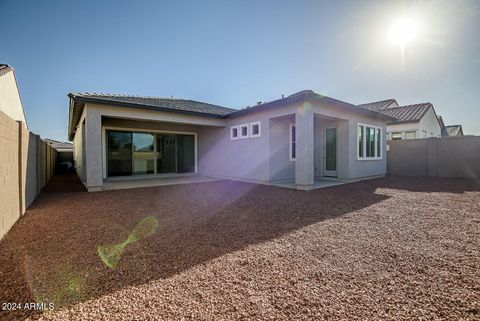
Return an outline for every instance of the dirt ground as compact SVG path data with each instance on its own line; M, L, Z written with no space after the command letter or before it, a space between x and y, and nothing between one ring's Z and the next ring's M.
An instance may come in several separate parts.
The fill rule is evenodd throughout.
M253 320L291 319L304 320L411 320L480 320L480 185L477 181L456 179L386 178L307 192L230 181L226 181L92 193L86 193L75 177L56 177L0 243L0 303L55 303L55 309L44 311L20 308L14 311L0 311L1 320ZM114 268L108 267L98 254L98 247L117 244L117 262ZM147 216L157 224L139 227Z

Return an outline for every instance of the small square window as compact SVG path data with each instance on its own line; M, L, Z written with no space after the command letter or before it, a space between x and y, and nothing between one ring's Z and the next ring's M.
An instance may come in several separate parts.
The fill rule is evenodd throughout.
M260 122L252 122L254 123L250 123L250 137L260 137L261 135L261 131Z
M238 126L234 126L230 128L230 137L233 141L234 140L239 138L239 128Z
M240 125L240 138L248 138L249 136L249 128L248 124L243 124L245 125Z

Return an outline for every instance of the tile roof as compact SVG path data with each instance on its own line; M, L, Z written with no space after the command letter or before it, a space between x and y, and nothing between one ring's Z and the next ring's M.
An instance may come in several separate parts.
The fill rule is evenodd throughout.
M240 109L234 109L197 101L182 99L145 96L114 95L110 94L94 93L71 93L68 95L70 99L69 124L69 140L73 139L73 134L80 118L85 102L98 103L136 108L146 108L158 110L197 114L204 116L224 118L262 110L285 104L308 100L319 101L335 105L348 110L358 112L372 117L381 118L387 121L394 121L394 119L388 115L364 108L332 98L318 94L311 90L304 90L291 95L275 100Z
M13 70L9 65L4 64L0 64L0 76L2 76Z
M388 108L393 104L396 106L398 106L398 104L395 99L388 99L384 100L378 101L375 102L362 104L358 105L358 106L366 109L375 111L379 111L383 109Z
M197 101L175 98L156 97L148 96L139 96L92 93L77 93L68 95L72 98L102 102L123 104L130 105L138 105L161 109L169 109L179 111L190 112L221 116L231 113L238 110L211 104Z
M425 114L430 108L434 106L430 103L422 103L418 104L396 107L383 109L379 111L386 115L396 118L400 122L415 122L419 121Z

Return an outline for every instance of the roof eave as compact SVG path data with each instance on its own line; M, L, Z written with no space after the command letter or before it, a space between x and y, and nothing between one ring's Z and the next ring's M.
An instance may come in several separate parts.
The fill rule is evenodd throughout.
M84 97L69 93L68 96L70 99L69 122L69 140L71 141L74 135L73 124L73 110L77 104L93 103L97 104L101 104L115 106L119 106L133 108L137 108L178 113L194 115L216 118L225 118L226 115L206 113L191 111L174 109L165 107L161 107L149 105L132 103L121 102L105 99L97 99L88 97Z

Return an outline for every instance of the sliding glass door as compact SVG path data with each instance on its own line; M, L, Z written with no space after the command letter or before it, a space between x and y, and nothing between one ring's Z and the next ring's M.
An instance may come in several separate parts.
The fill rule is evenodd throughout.
M168 173L195 173L195 136L183 134L148 133L142 132L112 131L107 131L107 169L108 177L119 176L144 175Z
M140 175L153 174L155 173L154 164L154 134L148 133L132 133L133 139L133 175Z
M108 176L128 176L132 174L132 132L109 131L107 135L107 142L108 146L107 153L107 160Z

